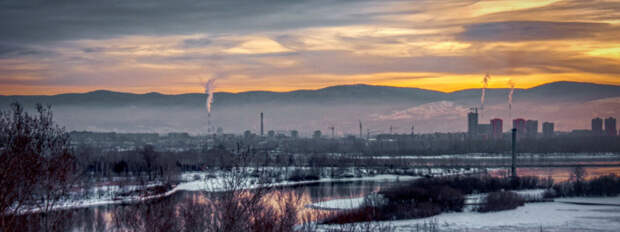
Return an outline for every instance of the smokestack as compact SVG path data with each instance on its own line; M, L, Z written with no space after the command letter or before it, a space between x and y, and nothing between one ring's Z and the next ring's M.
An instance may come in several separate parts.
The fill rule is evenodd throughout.
M263 112L261 112L260 115L260 135L263 136L264 136L264 131L263 116Z
M512 173L512 177L514 180L517 176L516 167L516 142L517 130L518 129L514 128L512 130L512 165L511 169Z
M359 138L362 139L363 135L363 129L361 120L359 120Z

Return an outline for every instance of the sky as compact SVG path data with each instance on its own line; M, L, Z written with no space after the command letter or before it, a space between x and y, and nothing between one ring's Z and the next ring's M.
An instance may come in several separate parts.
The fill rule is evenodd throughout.
M484 74L490 73L489 88L508 88L510 80L520 89L561 80L620 85L620 1L573 1L551 0L522 1L508 0L486 1L417 1L385 0L377 1L321 0L309 1L269 0L263 1L199 0L114 0L108 1L86 0L0 0L0 95L29 95L85 92L102 89L136 93L157 92L169 94L200 92L208 79L216 78L217 91L239 92L254 90L286 91L298 89L313 89L336 85L362 83L367 84L422 88L449 92L469 88L481 88Z

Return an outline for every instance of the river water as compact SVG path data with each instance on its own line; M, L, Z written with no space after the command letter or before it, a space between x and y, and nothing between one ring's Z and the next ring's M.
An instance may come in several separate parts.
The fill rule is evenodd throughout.
M123 205L111 205L65 210L66 214L61 220L66 221L64 228L73 231L104 231L115 230L115 225L131 222L138 224L154 224L170 222L179 212L179 208L184 207L187 202L201 201L206 195L200 192L181 191L163 198L135 204ZM314 209L305 207L312 203L337 199L362 197L370 193L379 191L383 189L405 184L406 182L400 181L378 180L365 180L363 181L339 182L324 182L282 187L271 190L277 194L287 192L296 196L295 206L309 220L315 221L332 215L334 211ZM521 176L528 176L551 177L556 182L568 180L574 168L564 167L556 167L552 168L519 168L517 173ZM611 174L620 175L620 167L584 167L587 179L599 176ZM488 172L496 177L509 174L509 169L493 169ZM279 198L274 197L273 200L276 205ZM165 226L160 229L165 230Z

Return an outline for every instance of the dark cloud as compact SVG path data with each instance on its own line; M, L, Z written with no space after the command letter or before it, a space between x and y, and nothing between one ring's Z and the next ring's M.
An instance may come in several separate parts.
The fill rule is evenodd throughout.
M0 58L14 57L37 56L49 56L54 54L54 53L48 50L40 49L13 43L4 43L0 42Z
M321 25L343 25L366 22L366 18L353 16L357 9L365 3L361 1L328 1L305 1L271 0L264 1L244 0L239 1L223 0L211 0L207 1L185 0L170 1L164 0L105 1L91 0L57 1L17 0L19 1L0 1L0 41L23 42L21 41L38 42L84 39L97 39L128 35L159 35L205 33L213 34L222 33L249 33L258 31L297 28Z
M102 52L106 49L102 47L86 47L88 48L84 48L81 50L85 53L95 53Z
M456 36L458 39L468 41L525 41L548 40L555 40L581 38L590 38L594 37L599 33L614 31L618 31L618 28L605 23L562 22L530 21L510 21L506 22L494 22L465 25L465 31Z
M207 38L199 38L197 39L189 39L182 41L182 47L187 48L194 48L207 46L211 44L212 42L212 40Z

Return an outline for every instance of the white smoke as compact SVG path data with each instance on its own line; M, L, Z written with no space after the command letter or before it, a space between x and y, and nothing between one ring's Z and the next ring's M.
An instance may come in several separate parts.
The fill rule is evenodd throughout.
M206 83L204 87L205 89L205 94L207 95L206 104L206 108L208 113L210 114L211 112L213 100L213 94L215 87L215 83L216 79L214 77L213 79L209 79Z
M418 120L437 119L457 119L461 118L466 115L468 109L465 107L454 103L450 101L438 101L424 104L406 109L398 111L394 111L389 114L379 114L371 115L372 118L376 120L409 120L414 119Z
M508 95L508 99L509 115L509 120L512 120L512 102L513 98L514 90L515 85L514 82L513 83L511 79L508 82L508 83L510 86L510 90Z

